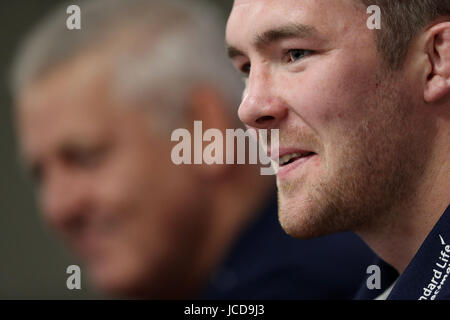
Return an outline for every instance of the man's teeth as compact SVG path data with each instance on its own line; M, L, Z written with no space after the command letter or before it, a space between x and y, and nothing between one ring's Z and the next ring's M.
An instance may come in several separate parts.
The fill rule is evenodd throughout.
M280 165L284 165L288 163L292 160L298 158L300 158L306 156L310 154L310 152L307 152L303 153L294 153L285 155L279 159L279 161Z
M287 154L280 158L280 165L283 165L287 163L291 160L295 158L299 158L303 155L300 153L293 153L291 154Z

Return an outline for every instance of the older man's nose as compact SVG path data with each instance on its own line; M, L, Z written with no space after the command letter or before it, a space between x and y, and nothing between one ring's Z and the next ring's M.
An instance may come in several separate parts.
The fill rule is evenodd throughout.
M43 214L48 223L59 232L67 232L75 226L79 225L79 222L83 220L84 213L87 209L88 203L87 190L80 183L66 175L61 175L56 177L52 177L42 191L41 196Z
M288 110L284 101L275 92L268 77L256 76L249 79L248 84L243 96L243 99L239 108L238 114L242 122L251 127L261 129L277 128L279 126L279 122L285 118Z

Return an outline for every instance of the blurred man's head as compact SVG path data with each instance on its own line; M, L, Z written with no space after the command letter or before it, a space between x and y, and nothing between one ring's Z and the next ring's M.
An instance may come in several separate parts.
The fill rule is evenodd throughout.
M38 185L40 205L47 221L65 241L85 262L95 284L107 292L152 297L181 297L196 286L196 278L209 262L207 250L217 247L217 226L230 219L212 205L226 168L195 166L175 166L171 160L170 132L175 128L192 126L192 121L204 119L204 126L235 127L234 119L226 108L240 99L240 89L225 57L220 20L207 8L182 1L178 4L171 1L106 1L81 2L82 31L65 30L65 9L61 9L28 39L16 64L14 79L19 136L23 155Z
M241 119L252 128L280 128L280 166L277 178L280 208L279 217L282 225L289 234L300 237L315 236L343 230L361 231L376 224L381 225L390 221L392 213L405 206L421 192L427 191L438 174L448 174L449 135L450 63L449 41L450 33L450 1L434 1L286 0L236 0L227 27L227 40L230 55L235 65L247 79L247 85L239 113ZM382 30L368 30L366 6L378 3L382 8Z

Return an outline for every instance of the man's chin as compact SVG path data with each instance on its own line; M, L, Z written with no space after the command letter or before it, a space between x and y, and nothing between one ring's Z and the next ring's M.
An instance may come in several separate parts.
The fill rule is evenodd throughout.
M143 286L145 277L142 272L123 262L118 264L100 265L92 265L88 267L89 278L95 288L105 294L112 297L119 298L140 298L144 291Z
M283 218L283 214L279 212L279 218L281 226L286 233L290 236L294 238L301 239L309 239L326 235L330 233L320 228L318 228L310 224L306 221L302 221L302 219L298 219L294 221L290 218Z
M307 215L312 214L304 208L297 208L290 206L283 206L280 202L278 215L281 226L286 233L290 236L295 238L306 239L314 237L317 233L309 225Z
M324 208L323 203L316 202L308 198L299 199L283 198L283 194L279 194L279 206L278 215L280 224L283 229L289 236L301 239L307 239L319 237L342 231L337 225L333 223L333 217L329 217L330 213Z

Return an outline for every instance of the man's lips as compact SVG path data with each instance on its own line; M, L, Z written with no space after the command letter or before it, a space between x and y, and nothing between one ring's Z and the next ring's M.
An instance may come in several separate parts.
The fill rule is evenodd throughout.
M96 248L96 244L95 237L91 234L88 235L86 234L82 236L80 236L75 240L71 243L73 247L77 253L85 258L86 258L95 254Z
M310 150L305 149L293 148L281 148L279 149L273 149L269 151L268 150L268 155L271 159L271 160L276 162L278 163L280 167L292 162L308 156L315 155L316 153Z
M306 148L281 148L278 150L271 149L270 156L271 160L276 163L273 164L277 174L277 178L281 180L287 179L291 174L291 173L295 171L297 175L301 175L305 174L304 169L305 171L311 160L315 159L318 154L313 151L309 150Z
M84 259L90 260L98 257L102 250L104 242L104 234L98 230L86 229L75 234L71 234L68 238L66 242L71 249L79 256Z

